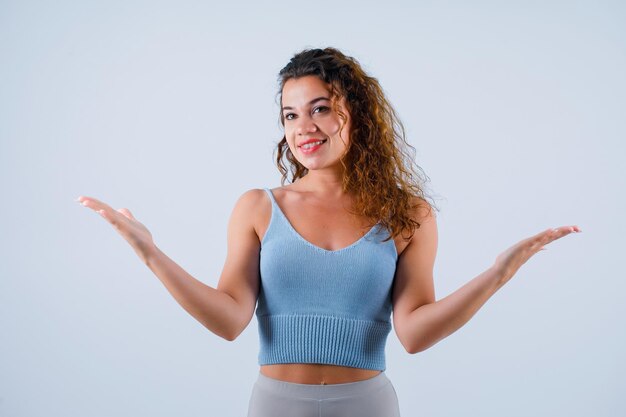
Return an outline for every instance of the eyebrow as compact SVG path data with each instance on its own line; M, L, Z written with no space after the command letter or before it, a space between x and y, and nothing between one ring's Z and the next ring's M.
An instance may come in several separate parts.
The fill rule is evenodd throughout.
M322 100L326 100L330 101L329 98L325 97L317 97L309 102L308 104L311 105L318 101ZM294 108L290 106L286 106L281 108L283 109L281 110L291 110Z

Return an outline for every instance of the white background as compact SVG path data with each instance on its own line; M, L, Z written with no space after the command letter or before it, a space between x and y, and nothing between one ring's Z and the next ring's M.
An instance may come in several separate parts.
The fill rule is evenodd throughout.
M116 208L127 207L149 228L161 249L196 278L216 287L225 258L227 221L236 199L248 189L280 186L272 152L281 136L276 98L278 71L303 48L334 46L358 60L381 83L407 129L409 142L417 149L416 160L431 180L428 185L439 205L439 248L435 269L436 298L441 299L489 267L497 255L517 241L551 227L576 223L584 231L554 242L530 260L464 327L423 353L407 355L392 330L387 343L387 374L397 390L403 416L622 416L626 411L622 394L625 386L624 279L626 92L626 7L619 1L419 2L307 2L107 1L0 1L0 417L245 416L250 392L258 371L256 318L234 343L218 338L185 312L113 228L95 213L73 201L80 195L95 196Z

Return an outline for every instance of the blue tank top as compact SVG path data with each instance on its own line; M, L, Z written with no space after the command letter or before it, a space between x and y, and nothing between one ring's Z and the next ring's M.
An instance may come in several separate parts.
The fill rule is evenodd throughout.
M333 251L319 247L305 240L291 225L277 203L270 189L264 188L270 199L272 208L270 222L261 242L260 259L260 284L256 314L260 339L259 365L286 363L309 363L328 364L385 371L385 341L391 329L391 291L398 257L394 241L381 242L390 234L379 222L360 239L347 247Z

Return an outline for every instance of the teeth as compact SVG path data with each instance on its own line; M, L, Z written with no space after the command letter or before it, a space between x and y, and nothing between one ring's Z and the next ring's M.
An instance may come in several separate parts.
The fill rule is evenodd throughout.
M322 140L315 142L311 142L301 146L302 148L307 149L308 149L319 144L323 143L323 140Z

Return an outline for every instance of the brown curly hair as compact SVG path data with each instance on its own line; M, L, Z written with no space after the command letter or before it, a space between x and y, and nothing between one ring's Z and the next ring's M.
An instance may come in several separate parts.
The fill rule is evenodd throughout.
M424 171L414 163L415 148L406 141L405 130L396 113L387 99L377 79L366 74L357 60L331 47L321 49L305 49L295 54L278 75L280 104L282 109L282 93L285 83L290 79L311 75L316 76L329 85L333 109L344 122L348 119L335 105L344 96L352 120L351 125L349 146L341 161L345 172L342 181L343 191L354 195L354 214L368 218L374 223L379 222L389 230L390 236L386 241L400 234L407 241L421 224L411 217L413 210L423 207L429 209L436 208L435 204L426 202L427 197L423 188L429 177L418 175ZM308 169L298 162L290 150L284 135L277 145L276 163L282 175L281 184L285 184L289 173L292 182L308 174ZM284 127L283 111L279 115L280 123ZM407 237L403 232L409 232Z

